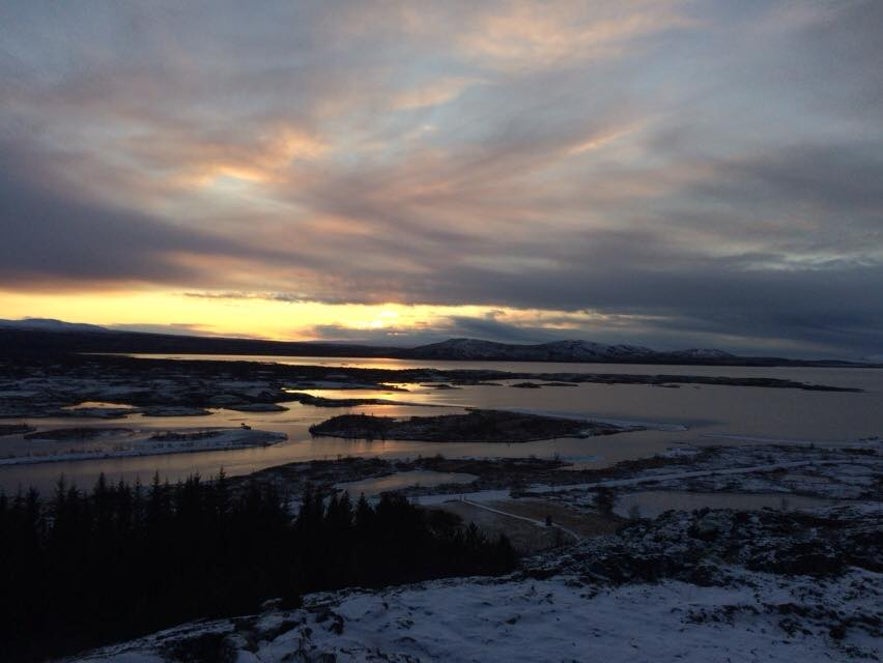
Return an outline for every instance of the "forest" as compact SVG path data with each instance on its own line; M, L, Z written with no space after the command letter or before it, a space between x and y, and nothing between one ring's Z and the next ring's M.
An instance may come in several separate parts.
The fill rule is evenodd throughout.
M301 496L289 496L271 484L245 483L235 485L223 474L207 482L196 475L176 484L161 483L157 475L150 486L109 483L102 475L90 492L59 480L53 494L45 499L34 489L0 497L0 641L4 646L0 658L18 661L42 660L125 639L198 618L215 618L257 612L264 601L275 597L283 607L298 607L302 593L356 586L369 588L439 577L504 573L516 567L516 556L505 537L493 542L449 513L418 508L399 495L386 493L374 506L363 497L353 504L347 494L320 495L309 487Z

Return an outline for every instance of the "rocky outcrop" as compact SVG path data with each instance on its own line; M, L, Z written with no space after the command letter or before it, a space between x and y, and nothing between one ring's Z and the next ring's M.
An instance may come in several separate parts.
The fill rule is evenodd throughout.
M594 435L604 435L641 429L637 427L624 427L606 423L494 410L476 410L464 415L448 415L402 419L364 415L341 415L311 427L309 432L314 435L358 439L414 440L440 442L498 442L503 443L522 442L563 437L586 437Z

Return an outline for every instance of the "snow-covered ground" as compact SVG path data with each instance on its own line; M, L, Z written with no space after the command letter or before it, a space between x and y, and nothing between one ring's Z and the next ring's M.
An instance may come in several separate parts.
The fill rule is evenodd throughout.
M208 429L202 432L184 432L157 437L155 431L131 431L97 438L82 442L68 442L61 449L58 442L43 443L36 441L13 456L0 459L0 466L69 461L161 455L227 449L235 449L276 444L288 438L284 433L240 428L228 429Z
M593 507L598 489L608 489L619 495L640 491L656 491L704 493L765 495L798 504L800 496L832 500L879 499L883 477L883 441L875 440L851 446L775 445L747 447L677 448L629 466L626 462L610 471L597 472L580 475L596 477L591 480L571 483L567 479L580 474L563 467L554 482L532 484L519 490L523 495L558 501L571 507ZM467 487L450 486L445 494L412 490L421 505L440 505L451 499L468 500L474 502L495 502L507 499L511 493L510 489L496 488L469 491Z
M218 659L243 663L287 661L527 661L625 661L802 661L880 660L879 609L882 589L880 575L853 570L837 581L820 584L811 578L753 574L734 586L703 586L676 581L632 584L610 587L589 587L565 577L495 581L476 579L440 581L376 592L353 591L309 596L303 610L270 611L258 616L185 626L122 645L110 647L77 660L83 663L150 663L186 659L187 650L217 648ZM868 617L877 620L877 627L866 624Z
M857 478L858 491L827 490L840 498L835 506L798 511L710 509L667 512L656 518L632 521L613 535L578 537L577 543L525 559L521 571L503 578L450 579L375 591L350 590L307 595L300 610L281 610L271 605L260 615L189 624L70 659L82 663L149 663L173 660L219 660L249 663L276 661L688 661L835 661L882 660L883 646L883 504L880 499L880 448L877 444L858 451L805 449L721 450L704 456L697 469L664 467L638 469L632 479L617 479L620 490L646 485L648 475L680 489L695 481L728 482L726 486L758 487L758 481L770 481L769 490L806 492L813 486L844 485ZM586 500L591 490L584 485L546 494L557 500ZM483 508L508 497L505 491L487 491L473 496ZM421 502L437 502L448 496L421 497Z

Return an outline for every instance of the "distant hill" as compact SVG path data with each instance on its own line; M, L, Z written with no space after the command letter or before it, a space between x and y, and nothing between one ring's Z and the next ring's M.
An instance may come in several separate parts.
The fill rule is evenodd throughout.
M770 357L745 357L714 349L692 349L660 352L643 346L620 344L609 345L579 340L569 340L539 344L510 344L464 338L458 338L412 348L390 347L324 342L290 342L235 338L206 337L110 330L99 326L45 319L29 319L18 321L0 320L0 354L17 355L83 352L102 353L271 355L288 356L371 357L422 360L559 362L710 365L733 366L871 366L867 364L841 361L799 360Z
M745 366L820 366L865 367L871 364L833 360L802 360L771 357L751 357L735 355L718 349L696 348L674 351L658 351L642 346L622 344L608 345L579 340L570 340L530 345L507 344L463 338L458 338L400 351L396 356L410 359L506 361L519 361L647 364Z
M569 340L533 345L514 345L463 338L459 338L403 351L400 356L421 359L496 360L523 361L571 362L637 362L669 360L697 362L705 360L714 363L739 360L737 356L719 350L705 349L693 349L676 352L659 352L643 346L621 344L609 345L577 340Z
M20 321L0 320L0 354L88 353L207 354L308 356L390 357L390 348L317 342L289 342L234 338L192 336L113 330L94 325L67 323L55 320L28 319Z
M81 323L70 323L55 319L41 318L28 318L20 320L10 320L0 319L0 329L25 330L36 330L52 332L109 332L106 328L97 325Z

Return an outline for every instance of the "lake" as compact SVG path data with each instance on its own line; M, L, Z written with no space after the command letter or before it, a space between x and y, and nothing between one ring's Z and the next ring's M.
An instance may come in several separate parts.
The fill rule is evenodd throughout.
M112 421L81 418L34 421L41 426L103 426L158 430L247 425L288 434L289 440L275 446L158 456L101 459L0 467L0 487L10 494L20 486L34 485L43 490L50 489L60 474L82 487L90 486L102 471L110 479L149 482L155 472L172 481L196 472L211 477L222 468L229 476L241 475L282 463L349 456L415 457L442 454L448 457L560 457L582 466L601 468L626 459L645 457L672 447L770 443L847 444L883 434L883 369L730 367L510 362L403 361L387 359L162 355L166 358L265 361L302 365L390 368L486 369L516 372L550 372L690 375L777 378L865 390L860 393L685 384L675 388L644 385L581 384L577 386L516 389L506 380L498 386L480 385L441 390L415 384L396 385L408 390L347 390L343 393L314 389L312 393L334 397L386 398L417 404L322 408L291 403L287 412L247 413L218 409L206 417L145 417L138 415ZM583 417L647 425L651 430L585 439L566 439L518 444L441 443L311 438L308 427L337 414L360 412L388 416L441 414L441 405L456 413L467 407L506 409ZM0 437L0 449L20 448L28 443L20 436Z

